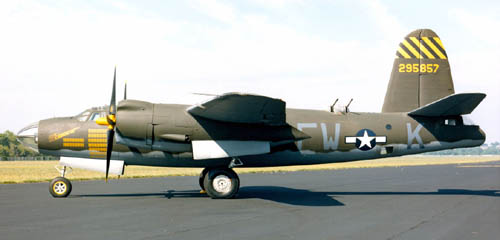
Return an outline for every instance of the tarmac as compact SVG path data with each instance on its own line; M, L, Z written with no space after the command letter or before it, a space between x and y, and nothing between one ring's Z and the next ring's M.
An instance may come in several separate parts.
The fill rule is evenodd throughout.
M113 180L106 184L102 181L74 181L71 197L64 199L53 199L48 192L49 183L17 184L0 184L0 239L214 239L431 239L500 239L500 162L491 162L483 164L373 168L324 171L305 171L282 173L240 174L241 186L237 199L214 200L199 192L198 177L178 177Z

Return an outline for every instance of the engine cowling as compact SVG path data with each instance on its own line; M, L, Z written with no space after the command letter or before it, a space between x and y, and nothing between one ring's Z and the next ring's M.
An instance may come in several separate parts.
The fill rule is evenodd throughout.
M148 102L133 100L124 100L117 106L116 143L140 149L164 151L176 153L183 152L188 152L192 150L188 135L177 133L169 133L169 126L167 117L159 115L155 116L155 107L160 106ZM154 129L156 125L159 129Z
M137 140L143 140L146 144L147 139L152 137L150 131L151 126L153 117L154 104L148 102L135 100L124 100L119 103L117 109L117 114L116 118L117 120L116 127L122 137L129 138Z

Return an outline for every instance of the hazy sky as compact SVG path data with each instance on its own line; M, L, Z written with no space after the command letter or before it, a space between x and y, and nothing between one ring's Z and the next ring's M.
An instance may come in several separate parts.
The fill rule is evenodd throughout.
M103 105L109 102L112 81L113 67L117 65L120 98L124 81L128 80L128 97L152 102L193 104L203 99L188 93L197 92L218 94L226 92L250 92L283 99L288 107L299 108L326 109L338 97L343 104L353 97L352 111L380 112L397 46L406 34L418 28L431 28L440 36L449 56L456 92L483 92L489 95L471 116L487 132L487 142L500 141L500 47L500 1L303 1L299 0L197 1L30 1L6 1L0 0L0 115L0 131L9 130L17 131L29 123L50 117L74 115L89 107Z

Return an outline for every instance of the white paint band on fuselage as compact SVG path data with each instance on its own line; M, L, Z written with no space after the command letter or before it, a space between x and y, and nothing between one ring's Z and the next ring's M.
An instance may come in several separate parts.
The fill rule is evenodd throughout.
M193 157L196 160L222 158L252 155L270 153L270 142L264 141L241 141L219 140L200 140L198 141L192 141Z

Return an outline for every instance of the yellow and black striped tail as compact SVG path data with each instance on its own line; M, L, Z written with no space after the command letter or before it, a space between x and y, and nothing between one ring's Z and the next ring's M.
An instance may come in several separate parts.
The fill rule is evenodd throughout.
M415 59L447 59L447 55L443 45L439 37L435 36L407 36L399 45L399 47L396 53L396 58Z
M429 29L420 29L412 32L405 37L399 45L397 50L392 72L383 107L382 112L407 112L415 109L454 93L454 88L449 65L447 53L442 42L435 32Z

